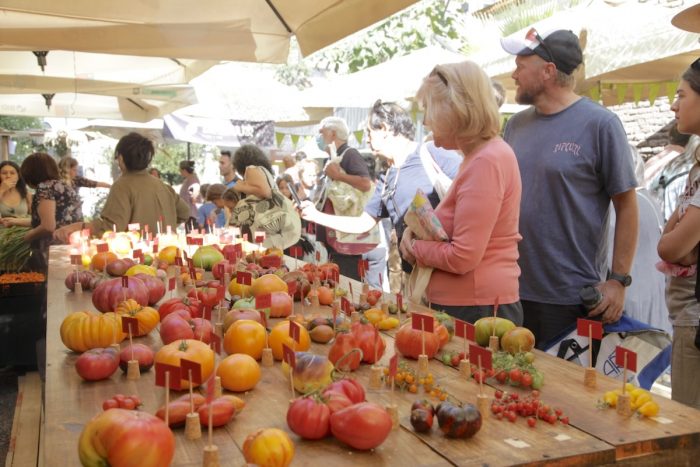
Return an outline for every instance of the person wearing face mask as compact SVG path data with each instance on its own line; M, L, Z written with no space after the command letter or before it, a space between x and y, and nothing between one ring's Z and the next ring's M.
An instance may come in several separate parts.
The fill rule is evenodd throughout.
M107 230L112 230L115 226L118 231L125 231L130 223L139 223L142 228L147 225L151 232L157 232L159 219L163 221L161 227L171 226L175 227L189 218L190 214L189 207L171 187L149 174L147 169L154 154L153 142L138 134L133 132L120 139L115 149L115 157L122 173L112 186L100 216L88 224L77 222L56 230L53 237L62 242L66 242L71 233L82 228L90 228L93 235L100 236Z
M0 163L0 225L9 227L14 225L25 226L30 226L29 209L31 205L31 195L27 190L26 184L24 180L20 175L20 169L18 165L11 161L4 161Z

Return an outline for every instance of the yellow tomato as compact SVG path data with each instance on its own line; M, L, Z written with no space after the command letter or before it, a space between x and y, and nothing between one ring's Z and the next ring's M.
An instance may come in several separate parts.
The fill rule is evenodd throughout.
M619 393L616 389L615 391L609 391L605 393L603 399L606 405L610 407L616 407L618 397Z
M386 316L381 310L376 308L372 308L364 312L364 316L370 323L374 325L378 323L383 320Z
M644 416L649 417L653 417L659 414L659 405L655 401L651 400L642 405L637 411L639 413Z
M150 266L138 264L131 267L126 271L125 276L132 276L141 273L149 275L155 277L156 275L156 269Z
M398 319L393 317L389 317L382 320L378 323L378 328L381 330L388 330L393 329L399 326L399 324L400 324Z
M632 410L636 410L641 407L646 403L653 400L650 394L645 392L646 393L640 394L635 398L632 400L631 404Z

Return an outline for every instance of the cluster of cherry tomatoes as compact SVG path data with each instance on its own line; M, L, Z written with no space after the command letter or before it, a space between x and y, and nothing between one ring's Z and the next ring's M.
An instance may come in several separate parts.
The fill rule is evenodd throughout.
M507 393L497 389L491 408L492 412L498 420L506 419L514 424L519 416L526 418L528 426L535 428L538 420L553 424L559 422L565 425L569 425L569 418L558 408L553 408L543 403L539 399L539 391L535 390L527 396L522 398L516 393Z
M106 410L114 408L118 408L130 410L135 410L142 405L140 398L136 395L126 396L122 394L117 394L112 397L104 401L102 405L103 410L107 411Z
M425 395L443 401L447 399L448 395L440 386L436 384L432 373L422 376L418 376L413 369L406 365L400 364L400 365L395 377L395 384L398 389L405 390L411 393L416 394L422 388ZM389 375L389 369L385 367L384 372L385 380L390 387L392 378Z

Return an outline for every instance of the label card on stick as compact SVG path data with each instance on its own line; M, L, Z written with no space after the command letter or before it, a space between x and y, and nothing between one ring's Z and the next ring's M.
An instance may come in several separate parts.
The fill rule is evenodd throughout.
M294 368L295 367L296 359L295 353L290 347L285 344L283 344L283 361L288 364L290 368Z
M466 325L466 336L467 340L474 342L475 342L475 325L471 323L467 322Z
M155 366L156 372L156 376L155 381L156 385L161 387L165 387L165 373L170 373L169 380L170 389L179 390L181 389L181 374L180 367L172 365L161 363L156 363Z
M168 291L171 291L175 289L176 287L176 277L173 276L168 279Z
M466 330L467 326L467 322L458 319L454 319L454 334L455 336L460 338L467 339L467 332Z
M637 371L637 353L620 346L617 346L615 352L615 362L618 367L623 368L635 372ZM625 364L625 359L626 361L626 367Z
M358 261L358 274L361 280L363 280L366 274L366 273L369 269L369 264L368 260L366 260L362 259Z
M82 258L80 254L71 254L70 257L70 261L71 265L80 266L82 263Z
M393 378L395 377L397 372L398 366L398 355L396 354L390 359L389 366L389 375Z
M303 255L303 249L299 246L294 246L290 247L289 252L290 252L290 256L297 259L301 258Z
M98 253L102 253L110 251L109 250L109 245L105 242L97 242L96 245L96 249Z
M434 316L414 312L411 316L412 324L412 328L416 330L434 333Z
M174 262L175 260L175 265L178 266L182 267L183 266L183 262L182 257L178 256L176 256Z
M210 321L211 321L211 318L212 310L210 306L204 305L202 308L202 315L203 319Z
M330 269L327 274L328 279L332 281L337 285L339 282L340 275L338 271L334 269Z
M250 286L252 282L252 276L250 272L240 271L238 271L236 277L236 281L241 285L246 285Z
M473 344L469 344L469 359L470 363L476 366L480 364L482 370L490 370L492 367L492 351L487 348L480 347L479 345Z
M194 237L193 240L193 245L202 246L203 244L203 237Z
M157 242L152 244L152 253L157 254L159 250L159 246Z
M225 299L225 287L222 285L218 286L217 287L217 301L220 302Z
M603 334L603 330L602 323L598 321L583 319L579 318L577 321L577 335L584 337L589 337L598 340L602 340ZM590 331L590 336L589 335L589 329Z
M264 294L262 295L258 295L255 299L255 308L259 310L262 309L266 309L271 307L271 294Z
M132 252L132 258L136 259L141 257L143 254L141 249L134 249Z
M400 313L403 306L403 298L401 293L397 293L396 296L396 303L398 310L399 314Z
M263 232L256 232L255 235L255 243L260 244L262 244L265 240L265 233Z
M196 271L194 267L190 267L188 268L189 272L189 275L193 282L197 280L196 275Z
M261 319L261 323L263 326L263 327L267 328L267 315L264 310L259 310L259 312Z
M352 312L352 306L350 302L347 298L343 297L341 297L341 308L346 315L350 316Z
M300 325L294 321L290 321L289 328L289 335L295 342L299 343L300 341Z
M297 289L297 281L294 280L288 283L287 282L288 288L288 293L291 297L292 296L296 293Z
M186 244L189 245L193 245L194 243L193 237L191 235L187 235L186 238Z
M202 383L202 378L201 367L200 363L193 361L181 358L180 363L180 367L182 379L190 379L190 370L191 374L192 383L198 385Z
M129 333L133 335L137 334L138 328L139 323L137 318L123 315L121 316L122 328L122 332L129 334Z
M195 268L193 260L191 258L187 258L187 264L189 269L194 270Z
M128 288L129 284L129 276L122 276L121 280L123 289L124 288Z
M132 224L128 224L127 229L129 231L139 231L140 229L140 224L138 223L130 223Z

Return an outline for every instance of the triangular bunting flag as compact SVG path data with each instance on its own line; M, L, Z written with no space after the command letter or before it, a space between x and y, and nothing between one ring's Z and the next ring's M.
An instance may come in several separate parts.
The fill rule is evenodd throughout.
M354 132L354 135L358 144L359 145L361 145L363 143L364 135L364 130L358 130Z
M633 93L633 97L635 104L638 104L641 99L643 91L643 84L639 83L636 83L632 85Z
M300 135L296 135L292 134L293 135L290 135L293 147L296 148L297 146L298 140L299 142Z
M599 102L600 100L600 89L598 85L597 85L593 87L589 90L589 92L590 98L595 102Z
M679 84L675 81L671 82L667 82L666 84L666 88L667 96L669 100L669 104L673 103L675 100L675 96L677 89L677 85Z
M660 90L660 83L651 83L649 86L649 91L648 100L650 101L650 105L653 106L656 98L657 98Z
M275 132L275 136L276 142L277 147L280 147L286 135L283 133Z
M618 104L622 104L624 100L625 96L627 92L627 84L620 83L622 84L616 84L617 96L617 102Z

